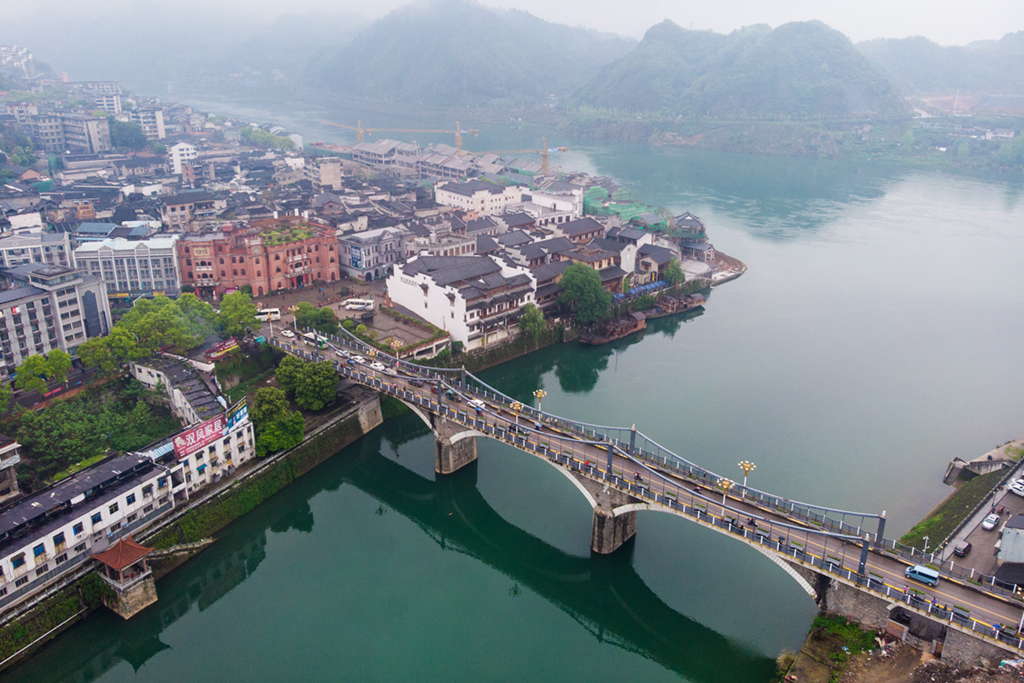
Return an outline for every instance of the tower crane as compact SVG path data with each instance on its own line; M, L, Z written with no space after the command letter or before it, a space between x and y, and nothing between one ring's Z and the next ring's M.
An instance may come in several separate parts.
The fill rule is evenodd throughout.
M460 124L457 120L455 130L439 129L398 129L376 128L362 128L361 121L357 121L357 126L352 126L322 119L314 119L318 122L334 126L356 131L357 135L357 142L361 144L364 140L364 134L370 134L384 132L421 133L455 134L456 150L461 153L462 145L462 134L468 134L479 135L479 129L462 129Z
M511 154L534 153L538 153L542 155L542 175L547 175L549 164L549 153L567 152L568 148L563 146L550 148L547 145L547 140L545 136L542 140L543 147L539 149L500 150L496 151L481 152L476 154Z

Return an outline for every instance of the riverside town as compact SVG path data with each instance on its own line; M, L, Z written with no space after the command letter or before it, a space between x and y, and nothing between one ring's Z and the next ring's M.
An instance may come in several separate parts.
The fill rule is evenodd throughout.
M0 677L17 682L193 679L334 680L594 679L854 683L1019 681L1024 673L1024 444L1020 432L1019 296L1005 275L1020 271L1020 180L968 174L1018 172L1020 95L963 94L947 117L940 96L899 95L879 45L860 47L818 22L743 27L730 35L658 23L639 40L579 29L563 56L565 84L537 83L541 95L505 76L487 100L371 97L358 85L386 63L372 42L404 54L395 15L434 33L433 13L458 9L497 37L530 24L517 41L568 29L520 12L449 0L392 13L345 39L367 55L343 94L309 80L349 71L309 24L309 48L323 63L256 68L238 54L202 58L201 90L191 79L78 80L25 45L0 44ZM700 69L684 100L734 87L731 62L756 75L774 39L814 52L812 76L752 76L741 115L704 99L696 114L658 89ZM678 72L617 103L604 100L653 68L652 53ZM842 124L817 122L816 97L826 90L847 104ZM785 116L761 111L791 89L810 99ZM288 43L284 19L274 34L253 33L251 43ZM947 136L960 151L958 176L946 164ZM551 70L510 52L526 74ZM859 69L872 77L852 85L833 82ZM743 133L725 128L759 111ZM757 82L786 83L762 98ZM451 654L451 632L466 640Z

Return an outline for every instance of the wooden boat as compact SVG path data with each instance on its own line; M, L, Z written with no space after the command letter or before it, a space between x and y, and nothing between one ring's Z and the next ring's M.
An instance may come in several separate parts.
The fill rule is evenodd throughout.
M595 332L590 332L580 335L579 342L590 345L599 345L618 340L645 329L646 325L646 315L641 312L636 312L619 319L603 324L600 329Z
M648 319L654 319L685 312L702 306L706 300L702 294L693 294L678 298L667 296L659 297L653 309L644 313Z

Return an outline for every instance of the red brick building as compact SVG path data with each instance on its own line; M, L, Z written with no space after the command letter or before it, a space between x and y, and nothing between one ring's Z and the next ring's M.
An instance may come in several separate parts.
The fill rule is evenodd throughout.
M246 285L251 286L254 297L271 291L309 286L317 282L332 282L338 279L337 243L334 228L314 223L289 224L283 221L276 226L259 229L243 224L227 224L196 233L185 234L177 243L182 285L192 285L201 298L215 300Z

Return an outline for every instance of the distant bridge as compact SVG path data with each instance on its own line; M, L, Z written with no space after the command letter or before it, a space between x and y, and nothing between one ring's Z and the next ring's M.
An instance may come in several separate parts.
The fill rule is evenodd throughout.
M595 553L611 554L636 534L636 512L648 510L673 514L735 539L757 550L793 578L823 609L841 612L861 623L883 629L899 607L901 616L939 622L946 628L943 659L972 665L984 659L1024 656L1024 639L1012 628L994 629L994 625L1018 624L1024 617L1015 586L1000 585L993 577L979 586L954 576L929 589L917 584L910 591L903 573L908 564L932 562L935 558L884 538L885 515L842 510L795 501L732 482L673 453L635 429L588 424L545 413L505 395L463 369L427 368L384 353L343 330L328 338L331 356L301 347L297 341L271 338L269 344L307 361L329 361L343 377L400 400L429 426L435 437L435 472L449 475L477 458L477 437L493 438L546 461L568 478L594 509L591 548ZM363 355L386 366L383 372L345 358L342 354Z

